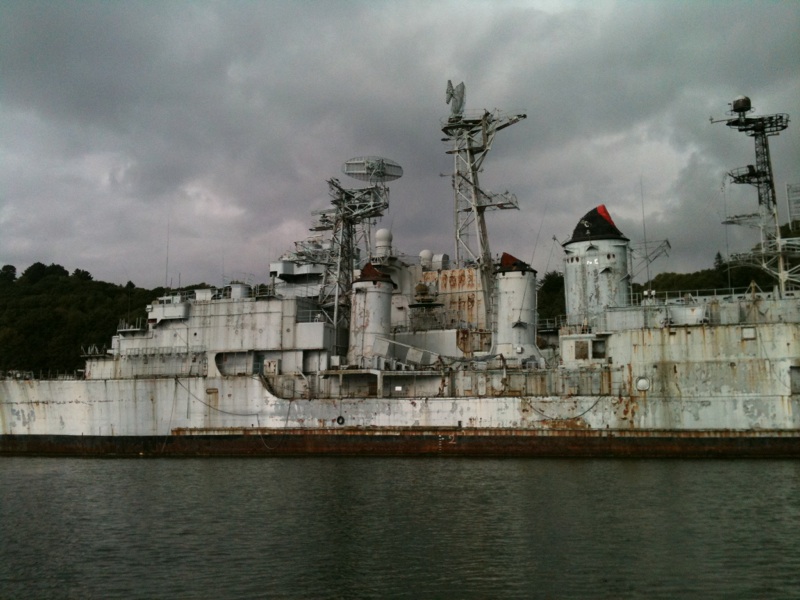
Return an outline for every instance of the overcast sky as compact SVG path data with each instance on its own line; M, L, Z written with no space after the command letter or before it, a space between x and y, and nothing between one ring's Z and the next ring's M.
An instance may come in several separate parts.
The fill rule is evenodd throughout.
M402 164L405 176L391 184L391 208L379 226L392 228L396 248L414 256L424 248L453 255L453 200L440 123L450 113L444 97L447 80L466 83L467 108L526 112L528 119L498 133L481 175L484 188L516 193L521 210L488 214L492 253L511 252L543 272L562 268L562 247L581 216L604 203L622 232L634 242L669 239L673 251L652 265L652 273L710 268L715 254L747 250L759 240L756 230L720 225L725 216L756 211L756 188L724 184L726 171L755 162L753 139L708 120L723 117L736 95L749 95L757 114L787 113L795 119L785 132L769 139L782 222L786 220L786 183L800 183L800 1L594 1L200 1L0 1L0 262L22 271L36 261L87 270L97 279L148 287L206 282L215 285L247 274L266 281L269 261L309 234L310 212L327 206L330 176L356 188L360 184L341 174L341 163L355 156L379 155Z

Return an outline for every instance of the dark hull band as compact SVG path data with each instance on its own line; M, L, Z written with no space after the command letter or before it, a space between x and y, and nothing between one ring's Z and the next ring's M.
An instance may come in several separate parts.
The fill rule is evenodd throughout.
M94 436L10 435L0 436L0 455L136 457L262 456L437 456L508 457L715 458L755 457L770 458L800 458L800 436L797 432L767 431L753 432L709 431L678 432L670 431L623 431L605 432L558 430L460 430L456 429L374 430L341 429L337 430L240 430L232 431L177 430L170 436Z

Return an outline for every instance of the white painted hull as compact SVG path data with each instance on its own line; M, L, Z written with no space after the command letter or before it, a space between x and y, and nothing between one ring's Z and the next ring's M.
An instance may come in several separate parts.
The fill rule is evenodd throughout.
M493 430L544 430L577 429L589 431L736 431L740 432L785 431L800 435L800 398L796 395L709 396L702 398L667 398L644 394L637 397L601 396L545 397L476 397L283 399L273 396L256 376L213 378L162 378L131 380L0 380L0 423L3 435L122 436L168 436L184 430L224 432L232 430L330 429L353 428L370 429L447 428Z

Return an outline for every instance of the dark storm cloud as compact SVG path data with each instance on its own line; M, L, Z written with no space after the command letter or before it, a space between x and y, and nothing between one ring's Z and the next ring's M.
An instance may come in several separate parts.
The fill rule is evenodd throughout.
M735 95L750 94L758 113L797 112L800 11L796 3L582 2L13 2L0 2L0 153L0 262L23 269L37 260L90 270L97 278L155 286L166 279L220 283L221 272L239 269L263 279L269 261L307 233L308 211L326 206L328 177L340 177L341 162L354 156L383 155L402 164L406 176L392 184L392 205L381 226L392 226L396 245L413 255L425 246L437 252L452 252L452 202L447 173L453 168L440 140L439 121L449 113L443 97L446 79L467 82L467 107L527 112L527 120L499 133L482 177L487 189L516 192L523 210L490 215L494 251L514 251L541 270L560 268L560 251L551 238L566 239L578 218L598 203L606 203L621 229L632 239L641 238L643 203L649 237L669 237L675 250L659 270L703 269L727 243L742 251L756 242L751 231L725 232L719 223L726 212L754 210L755 191L721 187L725 171L753 162L752 139L707 122L710 114L720 118ZM784 183L800 181L800 142L795 124L771 143L780 205L785 211ZM164 273L168 243L170 272Z

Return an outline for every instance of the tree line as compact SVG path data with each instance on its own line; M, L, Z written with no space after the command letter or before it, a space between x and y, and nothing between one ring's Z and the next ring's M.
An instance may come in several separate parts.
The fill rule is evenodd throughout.
M69 273L62 265L36 262L18 276L14 266L6 265L0 268L0 371L21 370L54 374L71 372L83 367L84 360L81 356L81 347L108 345L122 319L130 321L146 316L145 307L154 297L164 293L163 287L150 290L137 287L130 281L124 286L94 280L89 272L79 269Z

